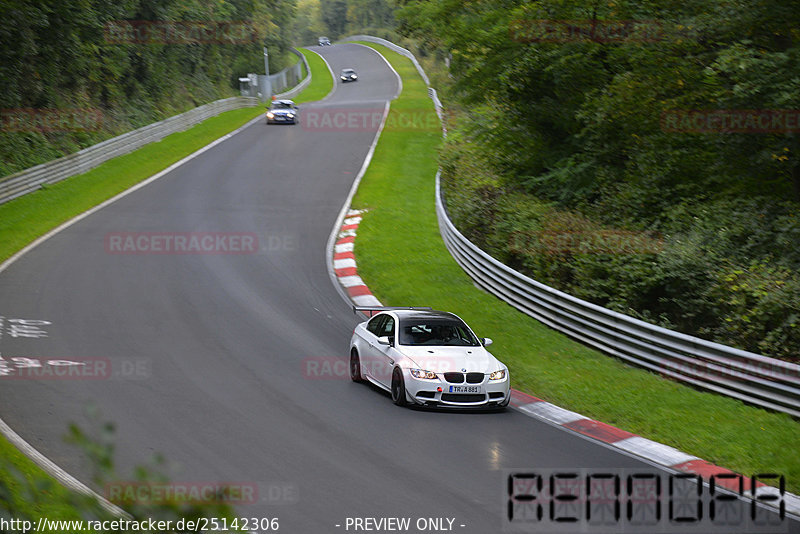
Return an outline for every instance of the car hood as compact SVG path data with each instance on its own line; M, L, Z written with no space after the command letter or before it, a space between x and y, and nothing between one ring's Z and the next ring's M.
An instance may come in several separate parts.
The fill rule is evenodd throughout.
M491 373L503 367L495 357L482 346L473 347L423 346L400 346L401 351L416 367L436 372L472 372Z
M270 110L274 115L278 115L295 114L296 110L282 109L277 109L275 110Z

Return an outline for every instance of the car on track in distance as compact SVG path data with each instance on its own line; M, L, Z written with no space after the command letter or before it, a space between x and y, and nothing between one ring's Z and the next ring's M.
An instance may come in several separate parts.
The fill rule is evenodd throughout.
M267 111L266 116L267 124L297 124L299 120L299 107L291 100L274 100Z
M318 45L321 46L331 46L331 43L328 37L322 36L321 35L318 39Z
M356 81L358 80L358 76L355 70L351 68L346 68L341 71L340 78L343 83Z
M349 375L354 382L367 381L389 392L394 403L400 406L411 405L456 408L504 408L510 401L510 380L508 368L485 348L492 343L491 339L477 337L465 322L454 314L426 308L366 307L354 306L354 312L363 312L372 316L355 327L350 343Z

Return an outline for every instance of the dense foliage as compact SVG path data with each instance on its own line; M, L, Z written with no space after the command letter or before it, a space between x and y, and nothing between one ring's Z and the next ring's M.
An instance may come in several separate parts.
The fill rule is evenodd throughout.
M450 59L449 108L462 111L442 156L449 206L461 228L497 257L577 296L687 332L765 354L798 361L800 353L800 126L797 121L800 108L800 6L797 2L721 0L609 2L486 0L465 3L452 0L412 0L401 2L399 31ZM710 119L709 111L772 118L758 129L735 121L721 127ZM707 122L686 122L699 113Z
M391 0L298 0L297 15L294 25L297 42L304 44L316 43L318 37L324 35L334 40L352 33L360 33L368 28L373 36L376 29L380 31L395 27L394 10Z
M209 1L157 0L1 0L0 5L0 106L4 114L0 142L0 177L74 151L108 137L150 123L210 101L238 94L238 78L249 72L264 72L262 46L270 47L270 70L275 73L297 58L287 52L292 43L290 26L295 8L293 0L215 0ZM136 33L118 33L131 22L140 30Z

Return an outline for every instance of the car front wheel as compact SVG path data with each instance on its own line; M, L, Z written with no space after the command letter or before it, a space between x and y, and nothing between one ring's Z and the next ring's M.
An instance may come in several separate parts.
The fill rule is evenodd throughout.
M406 406L407 404L406 392L402 373L399 368L395 368L392 378L391 393L393 402L398 406Z
M363 378L361 372L359 355L356 349L352 349L350 357L349 372L351 380L355 382L359 382L363 381Z

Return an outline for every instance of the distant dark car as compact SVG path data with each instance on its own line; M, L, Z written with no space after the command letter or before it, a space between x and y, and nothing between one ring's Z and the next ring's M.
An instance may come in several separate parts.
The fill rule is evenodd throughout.
M328 37L323 36L318 38L318 45L321 46L331 46L331 43Z
M343 83L350 82L359 80L357 74L354 69L350 68L342 70L340 77Z
M298 124L299 109L292 100L274 100L266 113L267 124Z

